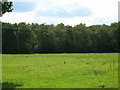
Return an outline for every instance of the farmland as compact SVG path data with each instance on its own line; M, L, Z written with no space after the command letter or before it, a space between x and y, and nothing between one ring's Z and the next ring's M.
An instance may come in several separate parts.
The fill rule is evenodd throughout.
M3 54L2 59L2 67L3 71L2 76L3 82L3 88L117 88L118 86L118 54L116 53L88 53L72 54L74 53L68 54L65 53L61 54Z

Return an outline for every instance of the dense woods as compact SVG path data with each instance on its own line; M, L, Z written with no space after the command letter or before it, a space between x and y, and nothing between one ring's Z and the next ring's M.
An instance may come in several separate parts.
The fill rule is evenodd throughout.
M17 23L13 24L7 23L3 23L2 26L2 52L7 54L8 53L20 54L29 53L87 53L92 52L90 53L103 52L119 52L118 43L119 38L118 40L119 35L118 28L120 25L119 23L113 23L110 25L96 25L88 26L88 27L84 24L80 24L73 27L68 25L66 26L62 23L59 24L55 26L56 25L39 24L35 23L29 24L23 22L18 24Z

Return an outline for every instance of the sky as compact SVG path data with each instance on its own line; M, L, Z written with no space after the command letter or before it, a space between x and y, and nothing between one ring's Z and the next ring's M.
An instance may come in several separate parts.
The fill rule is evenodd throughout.
M85 23L87 26L92 25L96 25L105 24L109 25L114 22L117 22L118 20L118 4L119 0L11 0L13 3L13 12L7 13L5 13L1 18L0 16L0 21L12 23L17 23L24 22L32 24L30 23L37 23L42 24L40 23L52 24L57 25L55 24L63 23L66 25L71 25L73 26L81 23Z

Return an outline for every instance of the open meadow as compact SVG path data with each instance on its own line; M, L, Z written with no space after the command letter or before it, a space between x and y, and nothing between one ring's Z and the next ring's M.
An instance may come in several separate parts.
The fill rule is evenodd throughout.
M2 76L3 82L3 88L117 88L118 86L118 54L116 53L84 53L76 54L70 53L72 54L68 54L64 53L66 54L3 54L2 59L2 67L3 71Z

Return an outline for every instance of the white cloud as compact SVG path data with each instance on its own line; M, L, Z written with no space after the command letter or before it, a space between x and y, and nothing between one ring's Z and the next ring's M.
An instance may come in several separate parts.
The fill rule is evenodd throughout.
M83 16L88 16L92 14L92 12L93 11L89 10L90 9L85 7L78 5L80 4L74 4L74 2L72 6L72 4L68 6L66 4L66 7L59 4L59 5L52 2L48 2L50 3L46 3L40 4L35 8L36 14L40 16L53 17L67 18L68 17L81 17L79 16L83 17L81 16L85 17Z
M4 14L2 18L1 17L1 21L5 22L16 23L24 22L31 23L33 22L35 17L34 18L35 14L32 10L31 12L23 12L21 13L17 12L13 12Z
M36 1L37 3L36 7L34 11L26 12L18 12L6 13L1 19L2 21L9 22L13 22L11 23L18 22L16 23L22 22L33 23L31 22L54 24L62 23L70 25L75 25L80 23L84 23L88 25L97 24L108 24L119 21L118 20L118 0L21 0L20 1L20 2L24 1L29 2L34 2ZM65 10L70 13L70 12L75 13L75 10L80 9L82 7L87 8L91 10L92 11L92 15L88 16L78 16L72 15L75 17L65 17L63 16L59 17L55 17L56 14L54 14L54 17L49 16L49 14L45 13L43 13L47 15L46 16L42 15L44 16L39 15L38 11L44 12L45 10L48 11L55 13L57 12L58 15L58 11L55 12L55 10L59 10L59 8L61 8ZM12 0L15 1L19 1L19 0ZM80 11L78 14L81 13Z

